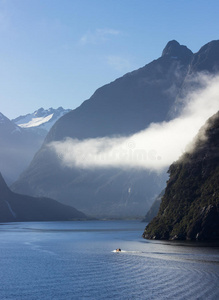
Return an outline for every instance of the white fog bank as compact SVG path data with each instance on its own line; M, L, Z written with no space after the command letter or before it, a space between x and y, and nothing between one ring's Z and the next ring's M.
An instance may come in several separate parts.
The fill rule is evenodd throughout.
M170 164L179 158L185 150L188 143L190 143L209 117L216 113L219 109L219 76L215 77L211 77L202 75L197 79L201 81L203 88L192 92L184 99L185 106L180 116L168 122L154 123L144 130L128 137L116 137L112 138L108 137L92 139L80 140L68 138L63 141L53 142L49 145L56 153L64 165L68 167L93 168L113 167L120 168L140 168L158 171L168 168Z

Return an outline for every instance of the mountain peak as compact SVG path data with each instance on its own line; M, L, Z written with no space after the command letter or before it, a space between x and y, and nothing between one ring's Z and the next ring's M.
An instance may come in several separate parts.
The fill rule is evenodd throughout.
M201 46L200 52L209 52L218 50L219 46L219 40L213 40L211 41L203 46L202 48Z
M168 42L162 53L162 57L165 56L169 56L175 58L189 58L193 55L192 51L187 48L186 46L182 45L181 45L175 40L173 40Z
M179 41L178 43L176 40L172 40L168 42L164 49L162 53L162 56L167 55L169 55L172 50L180 47Z
M0 112L0 123L2 123L6 121L7 120L9 119Z
M0 134L2 140L4 134L12 134L16 132L20 132L20 128L15 124L8 119L5 115L0 112L0 125L1 129Z
M38 128L45 130L47 133L49 130L58 119L67 113L71 111L70 109L65 109L62 107L55 109L51 107L49 109L45 109L42 107L32 113L30 113L26 115L17 117L17 118L12 120L15 124L22 128Z
M192 70L198 72L202 71L206 71L216 73L219 71L219 59L218 55L219 51L219 40L214 40L206 44L195 54L193 59L191 65Z

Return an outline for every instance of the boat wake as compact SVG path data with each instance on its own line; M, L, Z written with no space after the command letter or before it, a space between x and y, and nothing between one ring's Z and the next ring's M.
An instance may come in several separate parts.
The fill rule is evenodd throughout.
M117 253L141 253L141 251L130 251L122 250L120 251L114 250L110 252Z

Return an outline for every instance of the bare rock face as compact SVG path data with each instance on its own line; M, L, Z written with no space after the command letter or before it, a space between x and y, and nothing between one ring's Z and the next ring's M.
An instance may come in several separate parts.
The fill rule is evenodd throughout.
M144 238L153 239L167 239L174 240L178 239L197 240L219 240L219 111L208 120L204 127L200 129L195 141L195 147L193 151L189 153L185 153L178 161L171 165L169 170L170 176L160 207L158 215L147 226L143 235ZM204 132L206 138L202 138Z

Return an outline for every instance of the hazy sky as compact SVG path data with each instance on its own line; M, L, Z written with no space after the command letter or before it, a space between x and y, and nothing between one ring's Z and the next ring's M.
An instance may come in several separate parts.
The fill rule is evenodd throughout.
M181 44L187 45L193 52L197 52L204 44L214 39L218 39L219 20L218 16L219 6L219 1L215 0L206 1L198 0L170 1L164 0L59 0L0 0L0 112L11 118L33 111L43 106L45 108L62 106L66 108L74 108L90 97L97 88L112 81L128 72L141 67L160 56L163 49L169 40L175 39Z

